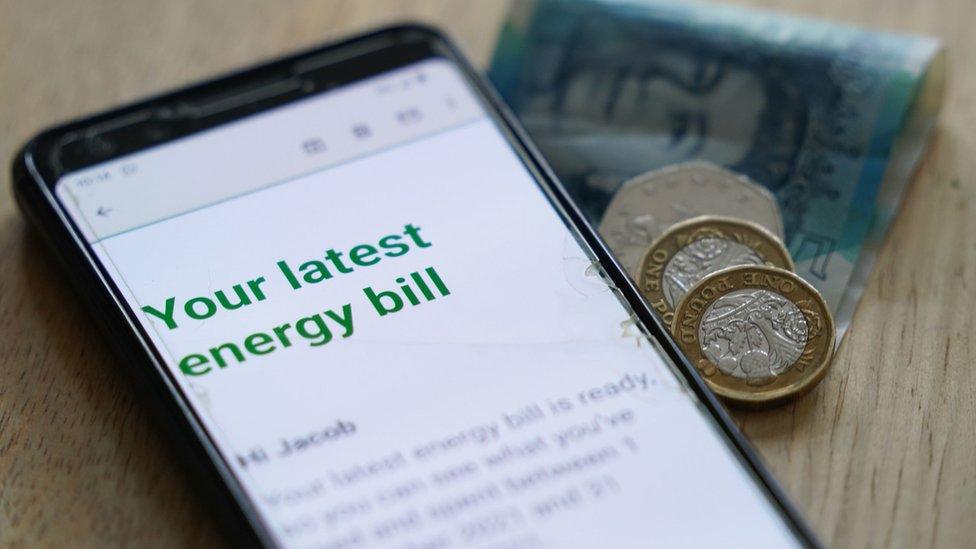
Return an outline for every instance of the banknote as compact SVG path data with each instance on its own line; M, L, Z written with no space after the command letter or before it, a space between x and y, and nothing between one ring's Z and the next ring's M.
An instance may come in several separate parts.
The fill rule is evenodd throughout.
M895 35L773 13L695 2L586 0L516 0L502 30L489 75L590 221L599 226L607 206L623 182L646 172L688 161L710 161L758 182L774 195L782 215L784 239L798 272L824 296L841 332L846 328L887 229L928 140L941 103L945 64L940 43L931 38Z

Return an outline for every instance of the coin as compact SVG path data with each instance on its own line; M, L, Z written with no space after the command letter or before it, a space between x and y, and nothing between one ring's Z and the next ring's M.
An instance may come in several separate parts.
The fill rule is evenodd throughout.
M793 264L788 252L776 237L760 226L743 220L714 216L700 216L674 225L650 245L640 262L637 277L638 286L647 300L666 326L671 326L673 314L678 303L688 290L706 276L716 271L735 265L762 264L793 270Z
M780 403L806 392L816 385L828 371L834 349L835 327L827 305L816 289L792 272L773 267L749 265L733 267L713 273L691 288L677 307L672 330L680 348L715 393L732 403L752 407L759 407Z
M599 226L599 231L623 266L636 280L638 265L643 253L651 243L673 224L700 215L718 215L745 219L763 226L782 241L784 237L783 224L779 208L775 198L768 190L744 176L708 162L696 161L671 166L642 174L627 181L616 191L605 211Z

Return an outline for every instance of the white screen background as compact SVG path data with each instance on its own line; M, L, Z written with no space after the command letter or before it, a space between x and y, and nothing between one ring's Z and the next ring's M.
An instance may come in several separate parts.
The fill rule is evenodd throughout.
M795 543L780 516L651 346L623 326L629 315L600 279L587 270L589 260L490 119L478 117L277 185L98 240L93 246L135 309L148 304L158 308L172 295L178 303L264 275L266 300L200 321L183 320L175 331L148 316L141 317L229 462L284 545L328 547L637 547L683 545L780 546ZM178 371L179 358L260 331L344 304L353 308L354 334L344 340L333 323L333 341L318 348L296 339L293 346L193 377ZM402 230L409 222L433 245L294 291L274 267L280 259L296 265L331 248L343 251ZM380 318L364 298L362 288L395 289L394 279L433 266L452 293ZM355 425L355 432L280 457L281 442L319 433L340 421ZM446 62L429 62L431 73L457 87L462 80ZM78 219L85 209L63 184L57 190ZM243 465L237 458L261 448L269 457L264 463ZM570 404L557 414L560 400Z

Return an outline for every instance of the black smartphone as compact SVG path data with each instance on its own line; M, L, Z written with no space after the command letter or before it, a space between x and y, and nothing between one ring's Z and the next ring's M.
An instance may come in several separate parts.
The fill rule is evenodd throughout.
M422 26L398 26L329 45L45 131L27 144L14 163L14 185L21 208L59 257L122 358L120 362L177 440L215 512L236 537L269 546L366 547L522 547L777 546L817 543L723 410L680 355L607 248L579 213L492 89L442 34Z

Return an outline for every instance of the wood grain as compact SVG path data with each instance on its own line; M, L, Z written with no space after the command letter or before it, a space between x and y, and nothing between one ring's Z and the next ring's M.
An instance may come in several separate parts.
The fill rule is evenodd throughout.
M786 10L876 27L942 36L949 50L950 84L936 142L908 193L830 375L816 391L791 406L761 413L737 413L738 421L823 539L835 546L953 547L972 544L976 511L976 379L973 369L976 339L972 310L976 300L976 154L976 34L971 30L976 10L970 0L911 1L907 0L735 0L741 4ZM16 212L4 172L0 219L0 486L0 545L215 545L221 536L122 374L123 364L111 356L58 269ZM254 1L165 2L96 0L77 2L0 0L0 159L10 159L21 142L46 125L380 24L403 19L423 20L448 28L480 64L487 62L506 3L421 0L410 2L355 1L266 3Z

